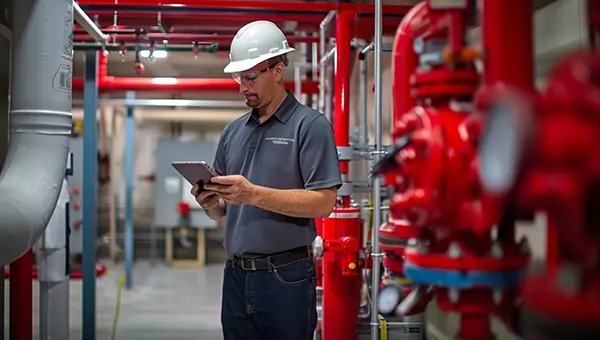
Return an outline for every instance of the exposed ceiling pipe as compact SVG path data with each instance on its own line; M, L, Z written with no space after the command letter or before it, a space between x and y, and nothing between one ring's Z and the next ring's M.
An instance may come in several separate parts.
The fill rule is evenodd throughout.
M65 173L72 124L70 83L72 72L72 54L70 45L65 45L63 41L69 41L70 30L65 30L65 18L70 29L72 23L71 0L13 0L13 32L10 128L10 143L4 167L0 177L0 220L1 240L0 265L4 266L28 251L42 234L55 208Z
M356 12L360 15L374 15L375 9L373 5L336 2L313 2L309 4L299 1L247 1L231 0L209 1L188 0L164 1L146 1L142 4L137 0L121 0L117 3L113 0L80 0L79 2L86 11L98 13L103 11L112 14L115 10L120 13L135 12L161 12L161 16L167 13L187 14L192 13L229 13L252 14L282 14L319 15L323 17L333 10L341 11L347 10ZM402 16L411 9L412 5L387 5L382 7L386 17L397 16Z
M140 36L146 40L160 41L167 40L169 44L182 42L189 43L194 41L201 42L216 42L220 44L224 44L229 45L234 38L234 34L204 34L182 33L147 33ZM291 44L304 43L313 43L318 42L318 37L306 36L289 36L287 41ZM136 34L111 34L112 40L115 41L127 41L125 42L135 41L136 37ZM90 40L95 37L88 34L75 34L73 38L74 41L83 41Z
M87 32L97 41L103 43L108 43L108 36L101 31L100 29L75 1L73 2L74 16L74 20Z
M143 91L154 92L196 92L200 91L209 92L231 92L239 90L239 84L232 79L226 78L173 78L161 77L157 78L141 77L119 77L108 76L98 79L98 86L99 92ZM306 94L314 94L318 93L318 82L310 81L302 82L302 92ZM83 79L79 78L73 78L73 92L82 91L84 83ZM285 81L285 87L290 90L295 92L295 86L293 81Z
M227 33L234 34L239 28L248 22L258 20L268 20L274 22L288 34L298 31L318 32L320 23L325 15L284 15L280 13L270 14L258 14L240 13L236 14L222 13L161 13L161 17L164 23L168 23L170 32ZM131 27L145 28L149 31L156 30L156 13L147 12L128 12L119 14L120 23L126 24ZM401 16L392 16L383 20L384 34L393 35L401 20ZM88 15L99 15L98 21L101 27L112 25L112 15L106 11L93 11L87 10ZM368 28L374 24L374 17L367 15L358 18L358 25L367 27L357 33L366 32L371 34L365 39L370 40L374 30ZM295 30L285 30L287 21L297 23Z
M170 92L194 92L203 91L222 92L239 91L239 84L230 78L181 78L159 77L155 78L145 77L119 77L107 76L108 62L108 57L106 52L99 55L98 92L105 92L135 91ZM308 81L302 84L302 92L308 94L314 94L318 92L318 82ZM74 78L72 81L72 91L82 91L84 86L84 80L80 78ZM292 81L285 82L285 87L295 92L295 83Z

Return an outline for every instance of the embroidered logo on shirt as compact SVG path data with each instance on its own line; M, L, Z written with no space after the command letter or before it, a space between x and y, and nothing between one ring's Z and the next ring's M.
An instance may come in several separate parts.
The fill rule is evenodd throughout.
M291 143L294 143L294 139L290 138L278 137L267 137L264 139L271 142L274 144L283 145L287 145Z

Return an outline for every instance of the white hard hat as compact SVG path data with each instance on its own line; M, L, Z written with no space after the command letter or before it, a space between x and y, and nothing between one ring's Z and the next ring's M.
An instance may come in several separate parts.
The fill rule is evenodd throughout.
M290 47L286 38L282 31L273 22L261 20L252 22L240 28L232 40L230 48L230 62L224 69L224 73L234 73L246 71L252 68L262 62L274 57L294 51L295 49Z

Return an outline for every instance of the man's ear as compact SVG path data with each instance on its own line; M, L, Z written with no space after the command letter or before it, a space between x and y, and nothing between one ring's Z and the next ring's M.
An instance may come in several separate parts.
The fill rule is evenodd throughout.
M285 67L283 63L278 63L274 68L276 79L276 80L280 81L283 77L285 69Z

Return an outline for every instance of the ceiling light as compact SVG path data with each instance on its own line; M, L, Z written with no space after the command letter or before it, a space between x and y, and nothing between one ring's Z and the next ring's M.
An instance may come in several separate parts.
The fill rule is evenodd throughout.
M152 57L155 58L166 58L168 53L164 50L156 50L152 53ZM140 56L146 58L150 57L150 51L148 50L143 50L141 51L140 52Z
M157 77L152 79L152 83L154 84L161 85L173 85L177 83L177 79L176 78L166 77Z

